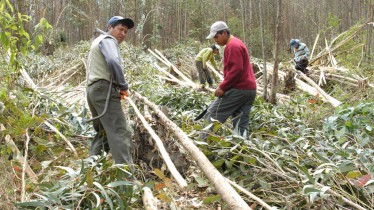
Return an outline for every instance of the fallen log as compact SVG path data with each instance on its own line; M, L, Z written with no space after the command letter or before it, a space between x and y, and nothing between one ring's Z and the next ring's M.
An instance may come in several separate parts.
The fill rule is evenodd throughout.
M125 97L133 108L136 114L141 121L148 132L154 140L161 155L161 156L164 160L170 172L175 179L178 184L183 191L187 190L187 183L178 171L170 158L170 157L164 146L162 141L159 137L147 122L144 117L140 112L139 110L132 100L129 97Z
M222 175L213 165L204 154L199 149L193 142L176 124L166 117L164 113L154 104L144 97L139 94L140 93L135 92L134 96L142 101L154 111L159 118L162 123L171 130L186 150L196 162L205 175L213 184L215 188L222 198L228 205L230 209L241 209L239 210L251 209L248 205L232 187L226 180Z

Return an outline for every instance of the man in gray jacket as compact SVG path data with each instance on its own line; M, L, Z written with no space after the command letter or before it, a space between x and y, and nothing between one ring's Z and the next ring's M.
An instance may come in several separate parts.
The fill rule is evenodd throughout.
M108 22L106 30L107 34L100 35L93 41L88 58L87 86L87 101L93 118L103 113L106 103L107 96L110 86L110 81L112 81L112 87L110 91L109 101L106 113L101 118L93 120L93 126L96 132L97 132L91 144L90 155L100 155L103 151L108 152L110 151L116 164L133 164L132 151L131 132L127 124L126 119L121 104L121 99L128 96L128 85L125 79L121 65L122 60L119 50L119 46L124 40L129 29L134 28L134 23L131 19L118 16L114 16Z

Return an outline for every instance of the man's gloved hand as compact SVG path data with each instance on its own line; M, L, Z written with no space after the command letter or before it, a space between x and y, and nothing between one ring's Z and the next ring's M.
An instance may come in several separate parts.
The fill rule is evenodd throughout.
M129 96L129 92L126 90L120 90L120 95L121 99L124 99L124 97L128 97Z

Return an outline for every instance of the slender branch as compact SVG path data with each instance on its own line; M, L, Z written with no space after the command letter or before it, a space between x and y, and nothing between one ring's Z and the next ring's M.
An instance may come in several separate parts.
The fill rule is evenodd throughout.
M25 133L26 137L24 157L24 161L22 167L22 183L21 198L21 202L24 202L25 200L25 189L26 185L25 176L25 172L27 168L28 163L27 165L28 150L28 146L30 139L29 135L28 134L28 128L26 128Z
M261 199L245 189L245 188L242 187L236 183L227 178L226 177L226 181L230 183L233 186L244 193L245 194L247 195L252 199L258 202L262 206L266 209L270 210L274 209L276 209L270 206L265 202Z

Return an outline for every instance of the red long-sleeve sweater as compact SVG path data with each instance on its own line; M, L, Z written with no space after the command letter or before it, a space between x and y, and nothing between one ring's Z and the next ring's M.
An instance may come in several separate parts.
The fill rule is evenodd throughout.
M227 44L224 51L223 66L223 70L224 80L220 83L219 87L224 91L234 88L244 90L256 90L256 81L250 60L248 51L246 47L241 40L235 37L232 37Z

